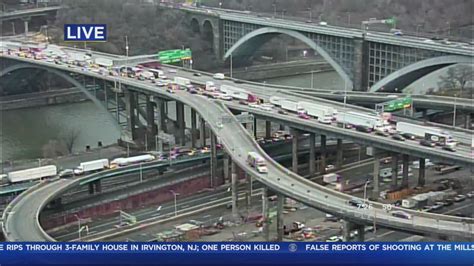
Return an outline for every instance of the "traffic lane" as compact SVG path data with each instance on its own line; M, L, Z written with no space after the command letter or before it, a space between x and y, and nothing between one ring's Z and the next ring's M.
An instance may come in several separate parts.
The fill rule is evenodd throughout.
M402 232L388 230L386 229L381 229L371 234L366 232L366 241L373 242L380 241L399 241L411 235L410 234ZM459 212L468 215L472 215L474 203L472 202L466 202L462 204L453 204L452 206L444 207L446 209L437 211L442 214L453 214ZM430 237L424 237L426 240L423 241L440 241L439 239L435 239Z
M224 102L231 108L239 110L239 108L248 112L257 114L261 113L265 115L272 114L272 117L279 119L287 120L288 117L293 118L293 121L306 127L308 124L316 126L316 128L321 128L325 130L332 131L336 129L346 132L351 132L351 136L355 136L364 139L370 136L372 141L376 139L379 144L383 143L384 147L388 144L398 148L409 148L413 151L423 150L426 153L440 155L451 158L456 157L463 159L472 157L470 154L462 151L452 152L444 150L439 147L427 147L420 145L417 141L409 140L403 141L403 142L395 140L390 137L377 136L374 132L370 133L365 133L357 131L354 129L344 129L339 127L334 123L329 125L320 123L313 119L303 119L292 113L288 113L287 115L279 114L276 107L271 111L263 111L258 109L240 105L233 102ZM432 157L430 156L422 156L425 157Z
M176 209L177 211L198 205L231 196L229 191L222 189L220 191L208 192L202 192L183 199L177 199ZM173 200L156 206L138 209L137 210L127 211L127 213L136 217L138 221L156 217L157 218L162 217L166 217L170 214L174 214L175 210ZM118 216L117 217L95 218L90 222L86 224L89 226L89 236L92 232L99 233L104 230L113 229L119 223ZM77 238L77 232L76 227L72 226L64 230L57 232L53 235L57 240L64 241L69 241Z

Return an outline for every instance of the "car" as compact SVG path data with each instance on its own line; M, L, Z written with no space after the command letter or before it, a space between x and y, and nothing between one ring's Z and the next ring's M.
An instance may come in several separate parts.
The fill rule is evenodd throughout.
M173 89L167 89L166 91L169 93L174 94L175 93Z
M241 80L233 80L234 83L238 84L242 84L245 82Z
M177 70L173 69L168 70L169 73L177 73Z
M199 77L202 76L201 73L199 73L195 72L194 74L193 72L193 76Z
M219 99L227 101L232 101L233 97L232 99L232 96L226 95L221 95L220 94Z
M454 199L455 202L460 202L465 200L466 198L466 196L461 194L460 194L454 197Z
M364 204L362 200L355 198L352 199L347 201L347 204L354 207L359 207Z
M396 95L389 95L385 97L390 98L395 99L399 97Z
M334 170L335 168L335 166L333 165L327 165L325 168L326 171Z
M462 213L455 213L454 216L464 218L470 217L469 216Z
M420 145L428 147L434 147L437 145L433 142L428 140L422 140L418 143L420 143Z
M287 115L289 113L287 111L283 110L278 110L278 113L283 115Z
M299 113L298 116L300 118L305 119L307 119L305 120L310 119L310 115L309 117L306 113Z
M265 105L259 105L259 109L266 111L271 111L272 109L272 107Z
M402 205L402 200L398 200L393 203L395 207L396 206L398 207Z
M248 105L249 103L248 102L244 100L240 100L239 103L239 104L244 105Z
M405 139L402 135L398 134L393 134L392 137L392 139L400 141L405 141Z
M456 150L454 146L445 145L447 146L443 146L442 149L448 151L452 152L456 152Z
M466 194L467 198L473 198L474 196L474 191L472 191Z
M444 206L449 206L453 204L454 203L454 199L452 198L448 198L444 200L443 203Z
M414 140L416 139L416 136L414 134L408 133L402 133L401 136L403 136L405 139Z
M381 130L376 130L375 133L375 135L383 136L384 137L388 137L389 135L390 134Z
M423 207L421 211L424 212L430 212L434 210L433 207L434 206L427 205Z
M444 207L444 204L442 202L438 202L431 206L432 208L432 210L438 210Z
M343 240L342 236L333 236L329 237L326 241L327 242L342 242Z
M62 170L59 174L59 177L62 178L70 177L74 175L74 171L71 169L64 169L66 170Z
M403 211L392 211L391 215L398 218L407 219L409 220L413 217L410 214Z
M369 127L361 125L356 125L358 126L355 126L356 131L367 133L370 133L371 131L371 129Z
M254 108L258 108L259 106L259 105L255 103L252 103L248 104L249 107Z
M328 22L323 21L319 22L319 25L322 26L326 26L329 24L327 23Z
M223 80L225 79L225 75L222 73L215 73L213 76L213 78L219 80Z

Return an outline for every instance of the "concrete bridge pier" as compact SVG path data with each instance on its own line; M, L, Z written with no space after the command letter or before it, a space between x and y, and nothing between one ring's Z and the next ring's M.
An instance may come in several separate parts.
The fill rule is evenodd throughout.
M268 189L265 185L263 188L262 195L262 209L263 225L262 223L263 228L263 232L265 240L265 241L269 241L269 206L268 193Z
M132 140L136 140L137 138L136 130L137 122L137 93L128 89L125 89L124 92L127 117L127 129L131 134Z
M418 185L419 187L423 187L425 184L425 158L420 158L419 161L419 168Z
M336 154L336 166L335 164L336 169L341 169L343 164L343 143L342 139L337 139Z
M162 131L166 133L167 133L166 118L167 116L165 112L166 101L162 99L159 98L155 100L157 107L157 113L158 127L159 127L158 131Z
M239 218L238 209L238 183L237 168L238 168L237 164L233 161L231 163L231 188L232 208L232 215L234 219L238 219Z
M271 131L272 127L271 127L272 125L271 121L265 121L265 136L266 138L270 138L271 136Z
M257 118L254 117L253 120L253 124L252 126L253 130L253 134L254 138L257 138Z
M197 134L197 118L196 111L193 109L191 109L191 144L192 148L196 148Z
M403 154L402 157L402 180L401 187L404 188L408 188L409 186L408 180L409 166L409 155L405 154Z
M295 129L291 129L291 133L293 137L292 140L292 171L297 174L298 172L298 145L300 133L299 130Z
M252 201L253 183L253 179L250 174L245 174L246 180L246 194L245 192L246 198L246 202L247 212L249 212L251 207Z
M224 153L223 163L224 167L223 171L224 175L224 182L228 184L231 178L230 177L229 167L229 163L231 163L231 159L229 155L226 153Z
M90 182L88 185L88 190L90 195L97 194L95 193L100 193L102 191L101 180L96 180L98 181Z
M394 153L392 156L391 169L392 167L392 187L395 188L398 186L398 154Z
M156 104L152 101L151 100L149 96L147 96L146 109L147 132L148 138L148 142L147 144L152 142L157 134L158 130L157 126L155 122L155 106Z
M200 143L201 147L207 146L206 145L206 124L205 120L201 117L200 118Z
M471 125L471 121L472 117L471 113L466 113L465 116L465 126L464 126L466 129L470 129Z
M215 134L211 132L210 140L211 144L210 150L211 150L210 166L211 168L210 175L211 173L211 185L210 183L211 188L212 188L216 186L217 176L217 148L216 150L217 139Z
M379 178L380 168L380 160L382 156L377 152L376 148L373 148L374 158L373 177L373 179L372 184L373 182L372 198L373 200L377 200L379 198L380 192L380 182Z
M361 225L353 223L349 221L344 220L343 223L343 234L342 234L344 243L345 242L350 242L352 239L350 235L351 231L356 230L357 230L357 237L355 240L358 242L364 242L365 238L365 230L364 225Z
M22 20L24 24L24 32L25 36L27 36L29 31L29 21L32 19L29 17L25 17L27 18L22 18Z
M277 203L277 241L283 241L284 231L284 220L283 211L285 198L283 194L278 194Z
M177 128L177 132L176 136L180 145L183 146L187 145L186 144L185 133L185 119L184 108L184 104L180 102L176 102L176 108Z
M315 151L315 133L310 133L309 138L309 163L308 161L309 167L309 175L312 176L314 175L316 171L315 166L316 166Z
M326 168L327 164L326 160L327 154L327 140L326 135L321 135L320 138L320 152L321 156L320 165L320 172L324 174L326 173Z

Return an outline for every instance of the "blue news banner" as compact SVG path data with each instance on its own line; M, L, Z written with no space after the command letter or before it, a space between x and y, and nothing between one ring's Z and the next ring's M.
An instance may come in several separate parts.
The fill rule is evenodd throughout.
M170 264L193 265L232 265L236 264L281 265L285 264L344 265L474 265L474 243L470 242L458 243L432 242L415 243L401 242L368 242L364 243L354 242L327 243L323 242L285 242L281 243L255 242L196 242L190 243L176 242L153 242L143 243L133 242L89 243L71 242L67 243L23 242L0 243L0 265L15 265L19 264L36 265L54 264L59 265L162 265Z

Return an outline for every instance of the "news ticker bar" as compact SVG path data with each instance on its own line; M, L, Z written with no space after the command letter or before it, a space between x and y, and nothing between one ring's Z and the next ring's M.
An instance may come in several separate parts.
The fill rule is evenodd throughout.
M466 243L425 242L421 243L415 242L372 242L368 243L348 242L332 243L320 242L290 242L280 243L258 242L197 242L187 243L179 242L175 243L169 242L146 242L140 243L136 242L112 243L82 243L78 242L60 243L49 243L39 242L23 243L14 242L10 243L0 243L0 253L17 252L46 252L51 254L58 253L72 253L76 252L81 253L93 252L118 253L128 252L132 253L136 252L141 253L145 252L154 253L194 253L198 252L209 253L230 253L234 252L243 253L319 253L364 253L383 252L387 253L408 252L419 252L423 253L438 252L474 253L474 243L464 242Z
M9 243L1 243L0 260L1 266L8 265L142 265L167 265L171 264L192 265L251 265L300 265L304 264L317 265L393 265L455 266L474 265L474 243L454 243L438 242L434 243L404 242L369 242L365 243L351 242L328 243L324 242L285 242L281 243L245 242L156 242L140 243L136 242L90 243L71 242L67 243L40 243L13 242Z

